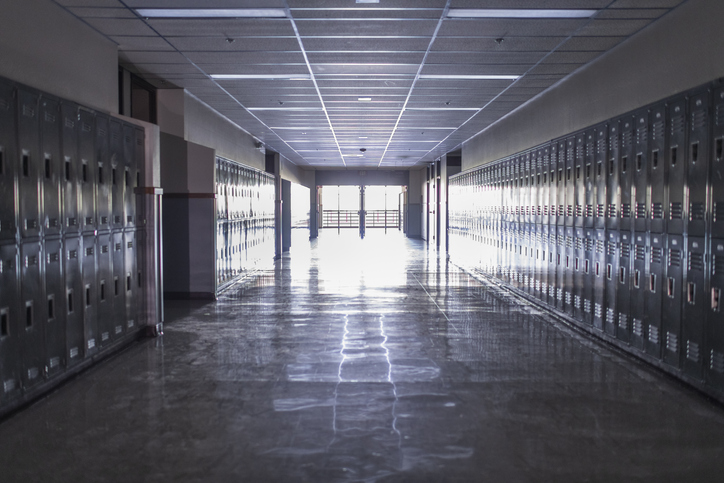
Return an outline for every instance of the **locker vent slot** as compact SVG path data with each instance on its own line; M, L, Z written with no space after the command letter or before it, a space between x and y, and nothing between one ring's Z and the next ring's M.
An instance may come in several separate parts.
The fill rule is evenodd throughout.
M562 300L563 298L563 290L559 288L558 288L556 292L556 299L558 300Z
M108 338L110 337L108 332L104 332L101 334L101 338L103 342L104 342L110 339Z
M649 326L649 330L648 337L649 341L654 344L658 344L660 343L659 334L659 328L656 326L650 324Z
M133 320L128 320L127 323L127 327L130 328L134 327L135 323Z
M724 126L724 104L718 104L716 107L716 111L715 115L716 121L717 126Z
M581 308L581 297L577 295L574 298L574 306L575 308L580 310Z
M652 206L652 219L663 219L663 204L661 203L653 203Z
M69 352L69 357L72 359L78 357L79 353L79 348L77 347L73 347L75 348L71 348Z
M668 261L669 266L674 266L676 267L681 266L681 251L676 249L669 249L669 254Z
M616 205L615 203L613 204L609 204L608 207L608 217L611 218L616 218L617 216L617 212Z
M634 318L633 321L632 332L638 337L643 337L643 324L641 320L639 319Z
M687 359L697 363L700 362L700 350L698 344L690 340L687 340L686 355Z
M655 140L659 139L663 136L664 132L664 124L663 120L655 121L652 125L652 139Z
M672 352L678 352L679 348L678 347L678 337L674 334L670 332L667 332L666 337L666 349Z
M607 310L606 320L607 324L611 325L611 326L615 325L615 313L613 309L609 308Z
M690 203L690 221L700 220L704 220L705 214L705 209L703 203Z
M130 240L127 244L127 248L131 249L132 247L133 249L133 242L131 241Z
M68 218L67 222L68 226L77 226L77 219L74 217L70 217L72 218Z
M663 249L659 247L651 247L651 263L661 263L662 259L663 251Z
M96 346L96 342L94 338L93 339L89 339L87 343L87 347L89 350L94 348Z
M688 270L692 270L703 271L704 267L704 255L700 253L693 252L689 252L688 257Z
M629 258L630 256L631 245L629 243L625 242L621 242L620 247L621 258Z
M593 251L594 245L594 240L592 239L586 238L585 241L585 250L589 252Z
M567 205L566 210L566 216L571 217L569 216L573 216L573 205Z
M558 205L558 209L557 216L564 216L564 206L562 205Z
M12 379L4 381L3 386L4 392L7 393L11 392L15 390L16 384L14 379Z
M710 353L710 369L720 374L724 373L724 354L716 351L712 349Z
M597 205L597 209L596 216L600 218L606 217L605 216L605 205L603 204L599 204Z
M48 263L50 263L59 262L60 258L60 257L59 253L52 253L48 255Z
M645 261L646 257L646 247L643 245L637 245L639 244L635 245L635 259L641 261Z
M602 305L598 303L595 303L594 308L594 315L597 319L601 319L602 317Z
M589 204L587 204L585 208L585 216L589 218L590 218L594 216L594 210L593 205Z
M684 132L685 126L685 120L683 114L680 114L672 116L670 124L671 128L671 132L672 136L676 134L680 134Z
M583 216L583 206L581 205L576 205L575 208L575 215L576 217L580 217Z
M94 255L94 249L93 247L89 247L85 249L85 252L86 256L90 256Z
M54 357L49 360L49 367L52 369L59 366L60 364L60 358L58 357Z
M619 313L618 322L618 326L621 330L626 331L628 330L628 318L627 314Z
M631 216L631 205L627 203L623 203L621 206L621 218L630 218Z
M721 274L724 273L724 256L714 254L713 256L712 254L712 268L713 266L712 274L717 274L717 273Z
M565 303L570 306L572 303L572 296L570 292L565 292Z
M621 142L622 147L626 147L630 145L631 145L633 137L632 131L626 131L622 133L622 137Z
M637 203L636 206L636 218L639 219L645 219L647 215L646 210L646 204L644 203Z
M706 127L707 121L706 110L699 109L692 112L691 119L691 130L694 131L700 130Z
M591 313L592 304L590 300L586 299L585 298L583 306L584 308L584 312L589 313Z
M583 248L583 239L579 238L580 237L575 237L575 249L578 250L582 250Z
M604 244L605 244L603 240L597 240L596 243L596 252L600 254L604 253Z
M115 246L115 251L121 251L122 247L122 244L120 243L116 243Z
M114 223L116 224L120 224L122 219L122 217L120 216L114 216Z
M715 202L714 204L713 215L713 221L715 222L720 221L724 221L724 202Z
M565 246L568 248L572 248L573 244L573 237L567 236L565 238Z
M39 371L37 367L32 367L34 368L29 368L27 371L27 376L29 380L32 380L38 377L39 373Z

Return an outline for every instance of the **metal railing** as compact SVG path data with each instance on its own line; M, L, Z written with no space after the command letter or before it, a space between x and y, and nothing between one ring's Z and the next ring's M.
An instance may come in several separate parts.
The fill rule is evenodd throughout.
M398 210L367 210L365 218L365 224L366 228L399 228L400 224L400 218Z
M323 210L322 215L322 228L354 228L359 227L359 212L355 210Z

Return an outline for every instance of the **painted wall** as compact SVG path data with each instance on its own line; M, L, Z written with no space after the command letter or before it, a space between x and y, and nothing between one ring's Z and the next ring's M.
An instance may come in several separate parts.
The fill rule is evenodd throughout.
M407 224L407 236L413 238L420 238L422 234L422 190L424 182L425 169L409 171L408 201Z
M12 0L3 2L0 17L0 75L86 106L111 113L118 113L117 46L50 0Z
M601 57L541 94L463 145L462 170L490 162L599 122L715 79L724 76L724 29L721 24L724 13L724 2L717 0L690 0Z

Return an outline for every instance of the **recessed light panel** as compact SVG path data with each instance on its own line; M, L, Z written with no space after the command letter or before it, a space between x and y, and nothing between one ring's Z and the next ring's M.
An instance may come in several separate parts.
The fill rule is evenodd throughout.
M274 8L240 9L186 9L142 8L136 10L139 15L150 18L282 18L286 17L286 13L284 9Z
M308 74L213 74L209 76L213 79L222 80L256 79L279 80L310 80L311 76Z
M451 80L449 79L468 80L516 80L521 76L515 75L461 75L429 74L427 75L420 75L419 78L422 79L444 79Z
M598 10L586 9L454 9L449 9L447 16L450 18L588 18L596 14Z

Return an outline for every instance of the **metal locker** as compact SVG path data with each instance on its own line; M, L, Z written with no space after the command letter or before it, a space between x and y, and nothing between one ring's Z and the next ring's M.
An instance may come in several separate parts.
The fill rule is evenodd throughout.
M564 312L566 308L565 302L566 284L567 275L566 272L566 265L565 261L566 257L566 227L562 226L556 226L557 232L556 255L555 261L556 265L556 308Z
M566 226L564 231L565 235L565 245L563 265L565 270L564 269L563 281L564 285L563 290L565 312L572 316L575 316L574 301L574 261L576 254L574 247L575 232L573 227Z
M39 108L39 95L24 89L18 89L17 121L18 147L16 154L18 163L16 168L18 182L20 234L22 238L36 237L41 235L41 212L40 169L41 161L40 157Z
M551 153L552 165L555 158L556 202L557 202L556 217L556 225L562 227L566 225L565 211L567 201L566 197L565 178L565 172L566 168L565 161L565 140L559 140L551 143Z
M649 237L649 263L645 305L647 315L645 349L648 354L658 359L662 358L662 297L667 284L665 275L667 259L666 254L666 242L665 235L661 234L651 233Z
M549 181L550 167L550 147L547 143L541 150L539 154L541 182L539 186L539 204L542 208L542 216L540 219L540 223L544 225L548 225L551 223L550 210L551 207L550 200L551 185Z
M137 251L136 245L137 241L135 231L128 231L124 233L124 242L125 252L124 256L125 262L125 290L126 314L125 327L130 329L137 326L138 292Z
M681 324L683 297L684 275L683 263L685 259L685 248L683 236L668 234L666 241L666 262L665 278L662 282L662 341L663 361L676 367L680 367L680 352Z
M98 329L99 339L97 343L101 348L110 345L116 337L115 330L118 313L124 314L124 307L114 307L113 255L113 234L106 232L98 234L96 238L96 261L95 300L98 319Z
M85 337L83 318L83 293L84 289L81 268L82 245L79 237L65 237L64 242L63 260L64 266L64 284L65 288L63 294L65 298L66 354L67 367L72 367L83 360L85 351L84 341Z
M582 132L575 135L574 145L572 147L574 151L574 160L573 158L574 169L572 174L573 178L574 194L574 226L581 229L584 225L586 197L586 170L585 161L586 133Z
M549 236L550 228L548 224L542 224L538 227L540 235L540 242L539 244L541 253L539 259L539 293L538 298L545 303L549 303L548 293L549 287L549 263L548 259L549 251Z
M619 224L620 195L619 174L620 138L620 122L617 120L609 123L608 134L608 157L604 169L606 172L606 228L609 230L619 230Z
M15 196L15 179L16 169L15 160L17 155L16 148L16 115L15 88L10 84L0 81L0 204L3 208L0 212L0 242L16 239L17 233L17 208Z
M617 305L619 261L620 235L618 231L606 231L606 250L605 257L606 264L603 268L604 272L605 286L605 294L606 300L604 318L604 331L611 336L616 335L617 319Z
M634 143L631 164L631 169L633 173L633 196L632 194L633 226L634 230L638 232L646 232L648 223L648 208L650 200L648 186L648 175L649 171L648 162L648 158L650 150L650 123L649 119L650 115L648 108L641 110L634 114L633 118L634 130Z
M109 122L110 126L110 158L111 180L111 227L114 229L121 229L124 225L123 213L124 207L124 174L126 168L124 162L123 129L121 121L111 118Z
M713 95L714 100L713 119L713 133L711 170L712 210L711 237L724 238L724 124L724 87L717 88Z
M630 303L631 325L631 345L643 351L645 349L646 329L648 323L648 319L646 309L646 292L648 288L648 267L647 265L649 249L649 235L645 232L635 232L633 236L633 270L631 274L631 294Z
M634 133L633 116L627 115L621 118L619 122L620 136L620 146L618 162L619 172L619 190L620 194L619 205L619 229L622 231L628 231L632 230L633 204L632 189L633 191L633 174L635 170L634 149Z
M594 287L595 281L593 267L593 263L595 250L596 234L594 229L589 228L584 230L584 257L581 262L580 269L583 282L582 287L583 322L589 325L593 325L594 319Z
M556 263L557 255L557 225L552 224L548 226L548 234L547 263L546 267L548 288L547 293L547 304L553 307L556 307L556 299L557 279L556 281L557 269Z
M594 231L595 243L591 269L593 282L593 326L603 332L606 312L606 268L607 264L606 259L606 233L604 229L598 229Z
M108 329L115 335L116 327L121 326L121 333L124 326L127 326L126 311L127 279L126 281L126 243L123 232L114 232L112 235L112 243L111 247L112 253L112 281L110 288L109 295L111 296L114 313L113 325Z
M711 239L711 251L712 261L710 265L710 283L711 287L709 296L710 300L707 303L708 312L705 337L706 345L705 358L705 366L706 382L716 388L724 389L724 317L722 309L722 292L724 288L724 239Z
M97 172L95 160L94 142L95 138L94 129L94 114L84 109L79 109L79 128L78 155L80 159L80 216L81 230L86 233L95 231L97 226L96 221L95 196L97 176Z
M574 227L576 203L575 176L574 172L575 168L575 147L576 139L574 135L559 143L559 157L564 157L565 161L564 176L565 202L566 200L565 217L565 227Z
M109 116L102 114L96 114L95 123L95 155L94 159L96 164L97 176L96 198L95 200L98 228L100 230L111 230L111 197L112 175L112 167L110 151Z
M594 184L596 185L595 196L595 220L594 225L597 230L601 230L606 228L607 179L608 145L608 124L602 124L595 128L596 138L595 142L594 169Z
M87 235L82 237L81 256L82 292L78 300L82 305L84 328L84 354L86 358L97 353L99 345L98 314L97 310L96 283L96 250L95 235Z
M668 123L667 133L669 137L665 158L667 173L666 194L667 204L665 208L666 228L668 234L684 234L684 220L689 214L685 212L689 207L685 205L687 165L687 151L686 109L687 103L686 98L682 96L668 103L667 119Z
M710 162L710 97L709 89L696 93L689 98L689 126L687 183L688 203L687 232L689 236L704 237L706 229L706 223L709 216L709 210L707 200L708 177Z
M631 232L625 231L619 232L619 257L618 272L616 276L618 280L617 287L616 301L617 313L617 322L616 337L626 342L630 342L631 334L631 318L630 313L632 260L631 252L632 248L632 237Z
M532 219L531 214L531 201L533 193L530 185L531 177L531 158L530 153L524 153L518 157L517 161L520 167L519 199L520 213L518 220L518 222L525 223L531 223Z
M20 324L22 328L20 336L22 365L22 381L25 388L35 385L43 380L45 365L44 336L45 323L47 319L43 277L44 268L42 246L40 241L29 241L21 244L21 292L20 303L22 323Z
M46 239L44 245L45 279L46 322L45 327L45 359L46 375L51 376L64 370L66 365L65 353L66 349L66 311L65 286L63 278L63 242L58 239Z
M124 225L127 229L135 227L136 221L136 198L135 189L138 176L135 157L136 151L136 135L134 125L123 123L123 154L124 164L123 177L124 199L123 205Z
M573 305L573 315L576 320L580 321L584 320L584 309L583 305L584 295L585 273L584 271L585 265L585 245L586 235L583 228L574 228L573 233L573 253L571 261L571 268L573 279L572 287Z
M66 236L79 234L81 228L79 220L79 197L81 166L80 159L78 155L78 144L79 110L76 104L64 101L61 104L61 113L62 117L61 128L62 166L60 180L63 207L62 211L63 221L63 231Z
M61 202L60 179L62 162L61 155L60 127L61 121L60 105L58 101L44 96L40 100L40 111L39 115L40 129L40 140L41 144L40 157L41 166L40 171L43 211L43 235L48 236L59 236L61 232Z
M20 395L22 367L21 363L21 348L20 341L25 329L23 318L25 314L21 310L19 298L19 278L18 248L14 243L7 245L0 245L0 281L2 289L0 291L0 404L12 399Z
M136 275L135 279L136 283L135 318L133 327L127 323L127 327L129 334L133 329L147 325L147 309L145 293L146 280L143 271L146 266L146 242L147 244L146 234L144 230L139 229L135 231L136 245Z
M146 222L142 201L144 200L142 194L136 192L146 185L145 174L145 133L144 129L136 127L135 130L134 158L135 168L134 186L133 195L135 199L135 227L145 226Z
M596 140L597 132L595 128L585 131L585 147L583 171L584 182L584 186L583 190L585 199L583 208L584 214L584 222L583 226L587 228L595 228L597 195L597 178L595 162Z
M650 233L665 233L664 213L666 204L666 178L667 164L664 159L666 151L666 103L661 103L651 108L650 117L650 141L648 155L648 184L650 188L649 215L647 229Z
M698 380L704 380L704 341L705 323L707 312L706 304L708 293L706 253L705 239L701 237L688 237L687 244L686 284L684 288L684 299L682 319L682 335L681 339L683 360L683 369L686 374Z
M542 225L545 221L547 225L547 184L544 179L546 178L547 166L544 165L544 149L541 147L535 151L535 170L534 183L536 195L533 203L535 210L533 222L538 225Z

